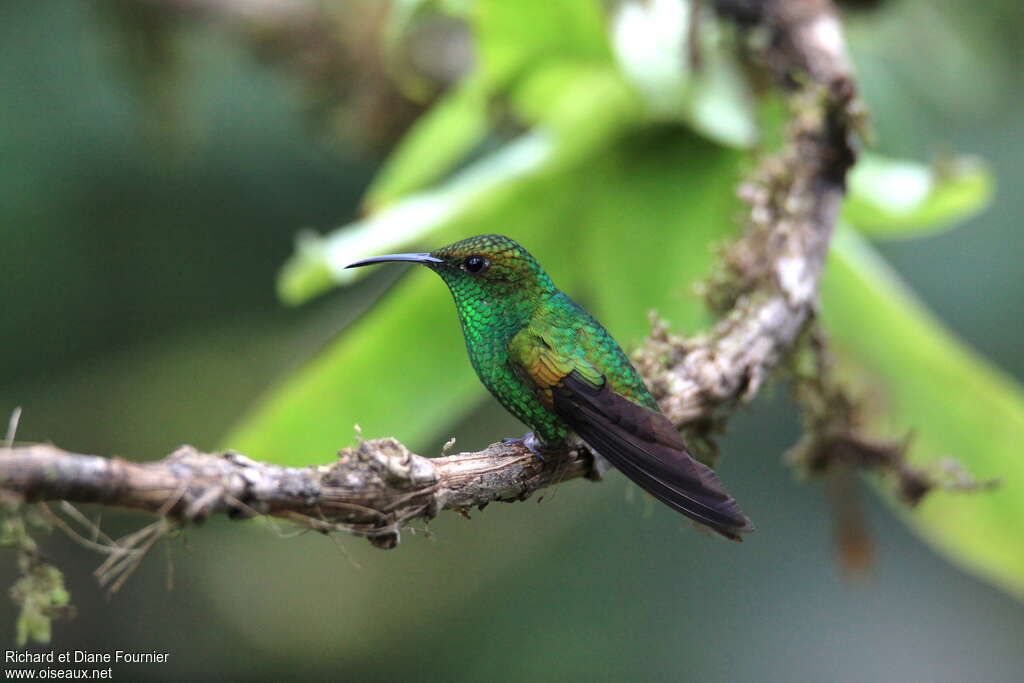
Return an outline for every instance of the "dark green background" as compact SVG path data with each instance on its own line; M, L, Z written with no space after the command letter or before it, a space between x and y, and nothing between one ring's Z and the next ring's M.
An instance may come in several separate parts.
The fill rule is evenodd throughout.
M602 486L576 481L523 504L492 506L469 522L448 514L386 554L357 539L307 535L285 540L261 525L211 521L172 545L174 589L165 590L168 566L163 548L153 553L121 592L108 600L90 575L100 559L57 534L42 538L46 554L65 570L79 617L55 625L52 649L171 651L170 663L116 668L114 677L178 680L591 680L866 681L1017 681L1024 676L1024 608L931 553L867 493L868 522L876 534L877 561L866 578L844 582L834 561L827 498L821 484L798 484L779 458L798 436L797 420L779 388L731 421L721 473L760 528L742 547L694 533L668 510L651 507L615 473ZM186 24L181 47L179 143L155 137L138 87L111 53L112 35L89 2L8 0L0 5L0 340L0 415L22 405L21 440L47 440L75 450L143 459L161 457L183 441L210 448L272 382L314 352L363 307L382 282L375 279L297 310L282 310L273 294L274 278L300 227L327 229L350 220L377 161L329 142L303 113L288 77L256 61L228 30ZM981 154L993 165L1000 187L992 209L958 230L923 240L886 244L883 251L951 328L1016 378L1024 380L1024 294L1019 177L1024 150L1024 108L1013 27L1021 24L1013 1L978 7L965 3L883 3L882 14L855 16L849 32L883 151L925 160L946 149ZM490 403L455 432L463 449L523 430ZM0 638L13 648L15 609L0 608ZM108 513L103 526L126 533L145 520ZM0 565L0 584L9 585L15 575L12 557Z

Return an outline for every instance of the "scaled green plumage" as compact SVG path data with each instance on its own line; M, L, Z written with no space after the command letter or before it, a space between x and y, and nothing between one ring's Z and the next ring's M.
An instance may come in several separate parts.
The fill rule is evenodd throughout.
M605 329L581 307L556 287L535 259L515 241L501 235L482 235L457 242L430 253L381 256L354 263L350 267L388 261L409 261L424 264L442 277L453 295L471 362L482 382L505 408L532 429L538 446L545 451L561 449L571 431L652 495L676 510L736 541L753 527L721 485L713 471L690 457L682 438L663 414L624 352Z

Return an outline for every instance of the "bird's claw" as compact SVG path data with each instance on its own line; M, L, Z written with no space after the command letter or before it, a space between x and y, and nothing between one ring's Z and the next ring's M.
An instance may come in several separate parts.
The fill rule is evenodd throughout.
M504 438L501 443L510 444L518 444L522 445L530 451L541 463L545 463L546 459L541 450L541 442L537 438L533 432L529 432L522 437L514 438Z

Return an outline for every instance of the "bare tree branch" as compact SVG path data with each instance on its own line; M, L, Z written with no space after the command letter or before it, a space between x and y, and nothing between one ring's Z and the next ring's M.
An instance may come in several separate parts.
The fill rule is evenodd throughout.
M689 340L673 337L660 325L637 355L637 365L672 422L679 427L712 416L718 410L752 398L797 341L814 314L820 274L844 190L844 175L854 161L855 91L837 19L828 0L720 1L715 7L743 27L767 31L770 40L750 49L752 65L770 73L790 94L793 115L781 153L765 159L741 191L751 206L748 234L724 253L725 271L712 283L710 300L724 317L708 335ZM542 462L518 444L494 444L483 451L429 459L411 453L394 439L378 439L342 451L336 463L314 467L290 468L256 462L238 453L206 454L187 446L158 462L138 463L71 453L46 445L0 448L0 486L30 501L57 499L127 507L186 521L197 521L216 513L237 516L270 515L299 521L324 532L339 529L366 536L380 547L394 547L402 525L416 518L433 518L441 509L465 510L495 501L521 500L542 487L580 476L596 476L592 458L584 447Z
M390 438L366 441L340 452L338 460L328 465L294 468L258 462L232 451L220 454L203 453L185 445L162 460L144 463L73 453L45 444L0 448L0 483L5 491L16 492L24 501L59 500L117 506L196 523L216 513L238 518L267 515L289 519L319 531L341 530L368 537L376 546L394 547L402 524L416 518L433 518L442 509L466 510L493 502L523 500L541 487L592 473L592 459L584 448L541 460L519 444L496 444L481 452L429 458L413 454L396 440Z

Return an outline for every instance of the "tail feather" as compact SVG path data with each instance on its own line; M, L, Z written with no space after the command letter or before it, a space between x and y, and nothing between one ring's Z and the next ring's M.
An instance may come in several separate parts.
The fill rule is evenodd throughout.
M639 405L612 391L607 382L599 388L572 374L563 379L562 385L554 390L554 406L557 413L572 427L581 438L643 489L670 507L732 540L741 541L740 535L754 530L754 526L742 512L735 500L726 492L714 471L696 460L690 455L682 438L664 415Z

